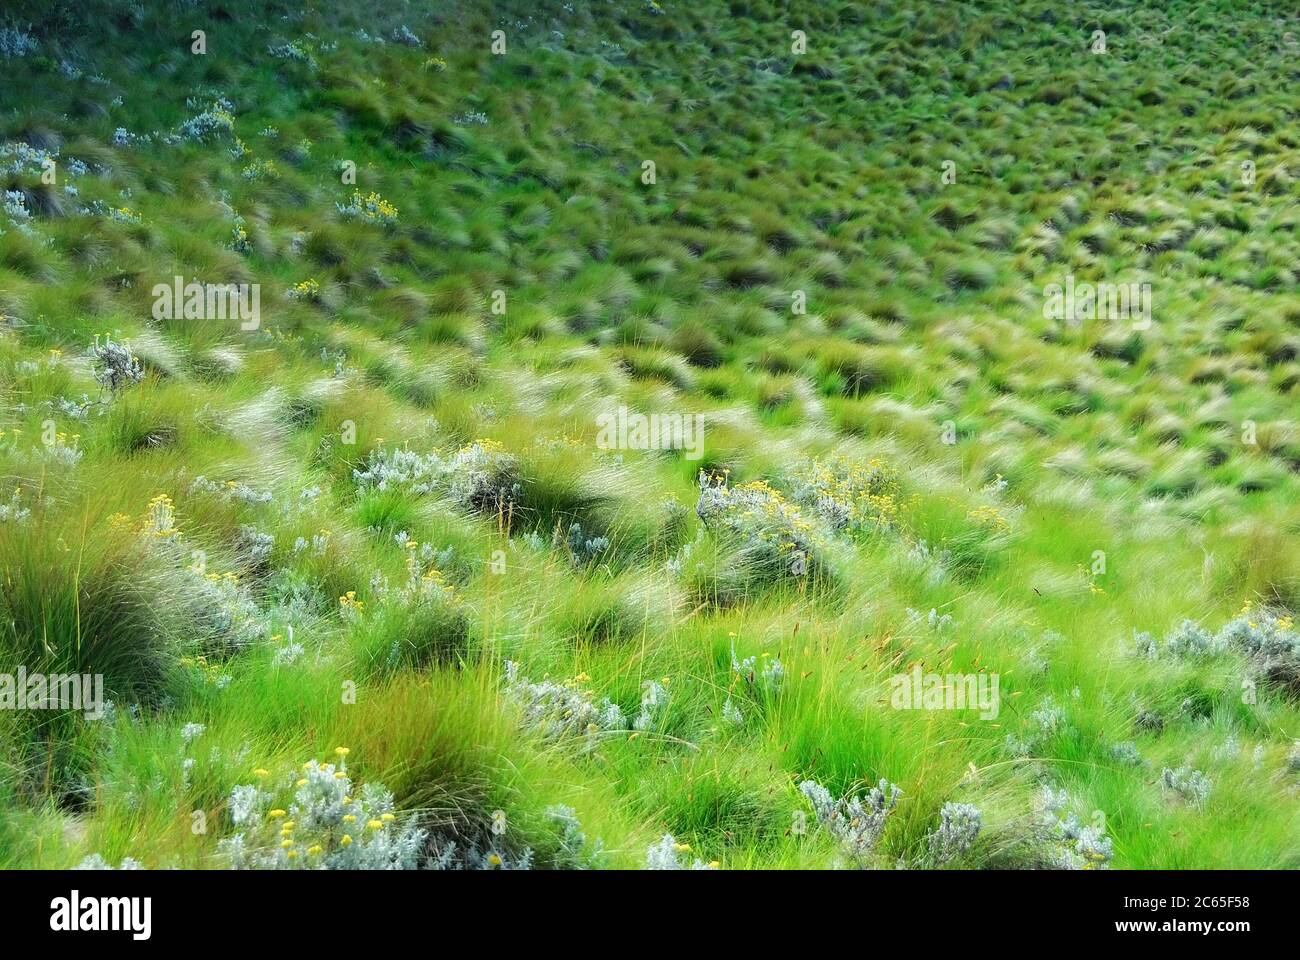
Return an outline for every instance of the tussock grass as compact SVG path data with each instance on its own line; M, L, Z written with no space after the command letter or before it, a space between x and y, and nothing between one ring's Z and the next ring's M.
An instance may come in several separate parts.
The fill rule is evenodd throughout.
M1177 657L1164 640L1189 619L1214 634L1244 609L1300 617L1295 403L1300 377L1294 70L1271 3L1086 6L1065 13L1047 0L994 0L979 10L764 2L573 9L555 2L429 13L388 5L227 3L220 53L199 59L177 42L168 3L12 3L12 23L28 24L41 55L4 60L3 140L57 154L55 185L31 162L0 154L0 188L20 192L28 218L0 220L0 670L102 672L115 715L0 710L0 867L73 866L90 853L157 866L217 867L233 788L345 755L350 773L393 790L399 814L445 839L531 850L546 868L576 865L549 807L569 805L608 866L637 867L665 832L724 867L819 868L846 860L798 787L806 779L851 798L887 779L902 790L869 862L923 866L948 803L978 807L981 832L948 867L1059 867L1063 853L1042 790L1065 791L1060 816L1101 824L1116 868L1300 866L1294 661L1233 648ZM507 658L525 676L616 705L625 721L557 740L530 726L502 677ZM174 278L261 285L260 324L153 318L153 285ZM1045 286L1081 282L1152 283L1152 324L1044 317ZM704 417L703 451L598 449L596 415L618 408ZM912 670L1000 678L999 711L894 709L889 683ZM144 377L113 392L96 378L95 343L109 336L139 361ZM430 483L361 481L381 462L422 457ZM1212 785L1203 803L1161 786L1164 768L1200 770ZM186 122L228 97L230 127L169 143ZM794 57L772 27L795 18L809 34L810 53ZM500 13L511 26L508 57L484 47ZM857 490L875 460L897 485ZM818 463L829 470L816 497L798 483ZM1086 52L1096 23L1108 31L1107 55ZM156 528L156 496L166 495L170 529ZM297 41L302 56L263 53Z

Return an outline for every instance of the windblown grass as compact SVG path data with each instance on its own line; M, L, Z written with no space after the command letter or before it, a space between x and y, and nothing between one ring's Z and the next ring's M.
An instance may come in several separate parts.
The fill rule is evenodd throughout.
M401 836L422 835L421 856L477 866L611 866L678 865L1187 868L1300 866L1300 637L1300 478L1300 314L1295 12L1275 1L1148 4L995 0L979 5L808 3L402 5L202 3L16 2L4 14L36 47L0 55L0 188L11 200L0 216L0 670L99 672L115 708L99 722L68 712L0 711L0 867L73 866L91 854L158 867L225 866L237 787L288 797L308 760L345 764L349 778L391 790ZM1081 282L1151 282L1156 306L1150 327L1044 317L1044 288L1072 274ZM596 414L619 406L703 417L702 454L598 448ZM153 286L175 278L261 285L261 324L153 317ZM912 670L1000 678L999 712L892 709L889 680ZM94 350L107 339L124 345L140 371L111 390ZM529 723L556 702L591 725ZM789 53L793 29L807 31L808 54ZM210 49L191 54L189 31L202 28Z

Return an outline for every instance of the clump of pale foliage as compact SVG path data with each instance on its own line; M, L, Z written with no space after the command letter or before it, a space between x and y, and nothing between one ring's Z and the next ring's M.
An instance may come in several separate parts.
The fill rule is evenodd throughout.
M1088 39L1058 0L984 0L974 20L929 2L817 4L806 54L774 49L786 5L573 4L497 3L526 97L455 53L483 49L483 20L379 0L364 12L325 0L307 24L249 8L221 24L219 70L169 69L178 55L175 3L47 4L24 0L0 22L0 384L0 664L104 676L107 719L0 708L0 866L526 869L531 866L700 867L716 851L748 866L1147 868L1281 868L1300 861L1294 818L1300 702L1299 418L1294 46L1273 19L1199 4L1194 41L1159 4L1108 9L1111 49L1072 64L1107 81L1081 85L1059 62ZM893 710L880 684L914 665L1005 678L998 726L951 710ZM260 284L266 309L257 330L220 318L153 317L153 284ZM1117 315L1051 316L1049 288L1074 282L1151 285L1150 324ZM701 419L699 444L599 442L598 411ZM366 768L298 764L331 738L353 743ZM165 829L179 810L217 812L205 835ZM645 181L628 145L671 144Z

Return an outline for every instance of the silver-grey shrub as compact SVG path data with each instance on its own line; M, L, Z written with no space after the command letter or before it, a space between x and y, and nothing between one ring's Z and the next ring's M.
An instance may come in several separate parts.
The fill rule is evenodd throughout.
M627 723L621 708L605 697L597 703L592 692L573 681L562 683L547 679L535 682L519 675L517 662L505 661L504 694L521 711L524 727L537 732L547 739L559 739L604 731L627 730ZM642 714L647 709L643 702Z
M344 770L314 760L305 765L287 810L269 809L273 796L256 785L239 785L232 790L228 809L232 823L239 831L219 841L217 849L224 865L234 869L325 869L329 870L414 869L424 864L427 832L410 820L401 821L394 812L392 795L379 784L366 784L358 790Z
M373 451L365 469L354 469L354 480L361 489L397 490L417 495L430 494L445 495L466 509L485 514L511 513L522 498L523 484L517 460L492 441L475 441L446 458L435 452L421 453L399 448Z
M662 838L647 849L646 870L701 870L716 869L715 865L706 863L697 858L683 859L681 855L691 852L689 845L678 843L671 834L665 834Z
M1057 869L1076 870L1107 870L1113 857L1113 843L1100 826L1083 824L1074 813L1067 810L1071 800L1065 790L1057 790L1045 784L1040 790L1036 803L1035 827L1030 841L1041 851L1047 866Z
M699 476L700 493L696 506L696 514L705 526L742 550L746 561L760 577L771 580L807 575L815 576L827 569L826 551L827 541L821 522L804 515L797 504L788 500L777 490L762 481L749 482L732 487L702 472Z
M931 863L937 866L945 864L963 855L972 847L982 828L982 816L979 810L971 804L948 802L940 810L940 825L928 838L929 855Z
M1184 659L1195 659L1213 656L1222 651L1223 645L1218 638L1192 620L1185 620L1166 637L1164 648L1169 655Z
M865 796L834 798L827 789L815 781L807 780L799 784L799 790L810 802L818 821L836 840L844 853L858 865L865 866L874 852L889 816L901 794L900 789L883 778Z
M1212 786L1210 779L1201 771L1185 766L1176 769L1164 768L1161 775L1161 785L1167 791L1173 793L1192 806L1202 807L1208 799Z
M144 371L140 362L125 345L117 343L106 337L102 343L97 337L90 351L92 367L96 381L113 393L127 386L138 383L143 379Z

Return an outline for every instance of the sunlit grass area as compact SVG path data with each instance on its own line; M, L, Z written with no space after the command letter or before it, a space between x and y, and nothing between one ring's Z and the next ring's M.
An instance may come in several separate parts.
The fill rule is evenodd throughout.
M0 18L0 867L838 868L1300 868L1300 94L1300 20L1282 0L1148 3L556 2L444 3L12 2ZM18 674L101 677L100 709L42 709L18 689ZM1132 288L1132 311L1053 313L1053 285ZM676 418L679 442L609 441L619 411Z

